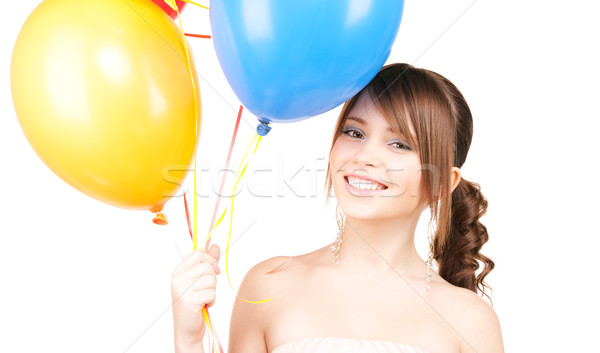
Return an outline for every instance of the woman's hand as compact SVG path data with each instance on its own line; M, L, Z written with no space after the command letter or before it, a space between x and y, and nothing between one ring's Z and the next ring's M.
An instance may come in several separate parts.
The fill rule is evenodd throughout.
M171 287L175 345L176 353L191 350L203 352L202 341L206 328L202 312L203 307L211 307L216 299L216 274L221 273L218 264L221 249L214 243L208 251L196 250L190 254L176 267L172 273Z

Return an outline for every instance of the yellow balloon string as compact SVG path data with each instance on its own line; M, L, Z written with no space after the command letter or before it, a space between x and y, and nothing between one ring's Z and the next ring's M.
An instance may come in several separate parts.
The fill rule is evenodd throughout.
M205 239L205 244L207 244L212 235L212 234L214 231L224 218L225 215L227 211L227 208L226 208L218 220L212 228L208 234L206 240Z
M162 0L177 12L185 53L188 72L192 86L194 103L195 131L195 141L198 135L198 112L197 91L193 76L191 69L191 65L187 43L181 20L181 17L179 13L178 7L174 0ZM197 250L197 184L196 180L197 176L196 169L197 165L196 160L197 141L194 147L193 159L194 157L194 184L193 207L193 250ZM218 345L215 344L215 336L209 319L207 310L205 305L202 309L203 316L212 339L212 345L216 353L218 353L217 348Z
M254 155L262 138L258 133L257 133L252 140L248 146L246 150L238 168L237 174L238 176L233 188L231 196L230 213L230 220L228 236L226 248L226 256L225 263L226 273L227 279L232 290L233 289L228 272L228 253L230 245L231 239L232 228L233 220L233 214L235 194L238 185L245 172L249 162L244 163L249 152L254 143L256 142L253 152L251 156ZM274 297L269 298L264 300L256 301L252 301L239 297L242 300L249 303L261 303L269 301L273 299Z
M193 4L194 5L204 8L208 10L209 8L205 6L198 4L192 1L186 0L182 0L182 1ZM166 1L168 0L164 0Z

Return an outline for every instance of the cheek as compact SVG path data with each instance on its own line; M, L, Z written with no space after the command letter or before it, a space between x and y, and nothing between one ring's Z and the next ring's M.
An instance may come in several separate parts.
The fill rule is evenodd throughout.
M407 160L395 162L388 164L390 181L392 182L398 196L407 195L411 195L412 197L416 197L420 194L421 166L419 159L410 159Z
M348 155L348 150L344 148L342 141L338 138L334 144L332 149L330 153L329 159L332 173L335 173L338 169L342 167L346 158L347 153Z
M337 188L341 182L340 178L344 173L344 167L347 163L349 159L349 151L341 139L338 138L334 144L330 153L329 158L330 178L331 176L332 187L334 191L337 195Z
M410 167L410 173L406 176L409 178L410 188L410 192L412 196L416 198L416 201L420 201L422 198L422 185L421 181L422 177L422 167L420 161L416 160Z

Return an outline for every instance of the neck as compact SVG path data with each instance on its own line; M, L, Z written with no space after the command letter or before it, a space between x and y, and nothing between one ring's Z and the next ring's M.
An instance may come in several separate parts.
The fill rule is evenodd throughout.
M349 270L364 274L370 278L393 274L406 276L413 275L420 275L424 267L424 262L418 254L414 245L414 234L418 219L370 220L346 218L340 261L340 265Z

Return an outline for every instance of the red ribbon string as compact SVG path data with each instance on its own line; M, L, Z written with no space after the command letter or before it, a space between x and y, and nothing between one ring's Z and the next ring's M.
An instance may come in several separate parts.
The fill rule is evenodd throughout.
M227 171L231 157L235 142L243 110L243 106L241 104L240 106L238 114L232 136L229 149L227 158L225 163L224 172ZM227 173L225 172L222 175L221 181L218 192L211 221L210 223L209 232L211 231L214 225L217 214L220 201L224 186ZM206 243L204 249L208 249L210 242L210 237Z
M200 38L210 39L211 37L211 35L203 35L197 34L185 33L185 36L191 37Z

